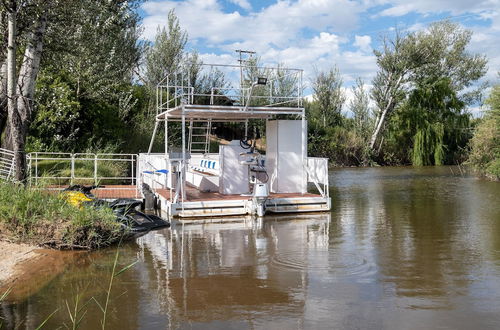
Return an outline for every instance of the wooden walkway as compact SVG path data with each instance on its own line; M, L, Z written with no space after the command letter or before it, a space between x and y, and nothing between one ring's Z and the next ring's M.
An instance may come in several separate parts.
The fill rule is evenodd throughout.
M104 185L90 191L97 197L95 198L104 199L116 199L121 198L142 199L142 196L135 185ZM69 186L66 186L49 186L47 189L51 191L61 191Z

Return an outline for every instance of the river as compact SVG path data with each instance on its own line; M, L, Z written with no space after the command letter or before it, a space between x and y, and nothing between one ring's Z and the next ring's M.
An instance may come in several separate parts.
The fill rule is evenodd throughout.
M330 174L332 213L272 216L266 216L263 221L252 220L241 222L175 226L170 229L152 232L119 248L118 269L137 261L133 266L114 278L106 320L107 329L329 329L500 329L500 184L462 175L457 167L385 168L335 169ZM54 311L44 328L54 329L71 323L66 302L72 312L77 296L82 317L81 329L99 329L102 313L95 300L103 306L117 248L111 248L91 253L77 253L65 260L62 268L26 284L27 294L3 304L0 313L4 328L33 329Z

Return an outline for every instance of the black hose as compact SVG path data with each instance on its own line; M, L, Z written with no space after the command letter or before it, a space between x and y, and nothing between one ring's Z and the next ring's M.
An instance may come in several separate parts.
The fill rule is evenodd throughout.
M241 139L240 142L240 146L244 149L250 149L252 146L252 144L248 142L250 140Z

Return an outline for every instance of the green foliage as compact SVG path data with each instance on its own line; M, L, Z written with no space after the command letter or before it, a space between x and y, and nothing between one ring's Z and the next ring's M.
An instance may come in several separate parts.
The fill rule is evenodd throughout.
M361 137L367 144L369 139L370 134L373 128L373 122L369 105L370 98L368 92L365 90L364 83L359 77L356 81L356 85L352 87L353 98L350 102L350 108L353 113L354 129L357 135Z
M498 180L500 179L500 85L494 86L486 103L490 106L490 110L485 115L477 127L470 144L471 148L468 163L481 173L493 179Z
M318 117L321 121L324 128L328 126L341 124L342 116L341 111L346 99L346 97L342 89L343 81L340 75L339 69L335 66L327 72L318 72L314 78L313 82L314 100L316 106L312 108L311 114Z
M450 91L465 105L469 105L478 100L482 88L474 89L469 88L486 73L486 60L485 55L473 54L467 51L467 46L471 39L472 32L464 29L458 24L446 20L431 24L428 28L404 35L398 32L395 37L391 38L386 37L383 41L381 50L375 51L379 70L373 82L372 96L377 105L377 124L378 130L374 130L371 139L371 147L375 151L381 148L376 146L376 141L379 141L378 145L383 147L383 154L394 154L394 150L382 145L390 142L389 138L402 135L397 132L386 132L391 129L398 129L402 126L392 123L398 120L397 112L403 107L412 93L426 85L432 80L447 79ZM467 135L457 133L449 134L445 131L443 144L449 148L437 154L438 158L445 158L445 163L456 156L457 151L454 147L464 147L463 138ZM399 148L413 149L417 151L415 160L419 159L424 163L429 163L420 158L418 149L413 148L411 144L403 145L399 142ZM423 130L417 137L420 144L430 146L429 142L424 143L426 134ZM458 129L468 128L459 123L452 123ZM458 115L455 120L465 122ZM427 132L432 134L433 130L426 127ZM447 137L456 141L446 141Z
M164 79L168 74L176 71L179 67L182 61L184 53L184 48L187 42L187 34L180 26L179 21L173 9L169 11L167 19L167 28L159 28L155 37L155 41L153 45L149 45L145 53L145 64L146 68L145 77L145 81L150 87L154 89L158 83Z
M390 139L394 139L395 143L390 145L399 148L408 145L408 152L406 156L402 155L404 161L410 160L412 164L417 166L430 165L441 165L447 162L453 162L454 154L465 147L468 139L469 115L463 112L464 103L458 99L451 85L450 79L446 78L430 79L420 84L417 88L413 90L404 104L398 108L389 130L397 132L387 137Z
M0 226L2 234L18 241L40 245L61 248L96 248L108 245L120 239L123 234L122 229L111 209L104 208L99 209L91 207L85 207L78 209L68 203L61 197L41 189L33 189L7 184L0 184Z
M72 150L81 135L81 114L80 116L81 105L75 94L67 75L53 75L47 72L42 72L39 76L37 82L37 110L31 126L32 127L28 141L28 149L43 150Z

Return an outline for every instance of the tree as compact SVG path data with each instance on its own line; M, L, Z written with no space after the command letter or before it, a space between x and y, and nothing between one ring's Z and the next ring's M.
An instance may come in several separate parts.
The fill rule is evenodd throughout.
M316 73L313 82L313 89L314 93L313 97L314 101L317 105L317 113L322 123L323 127L340 125L342 117L341 111L346 98L345 94L342 88L343 81L340 75L339 69L335 66L327 72L322 72Z
M353 98L350 102L350 108L353 113L354 118L354 126L355 132L365 140L367 140L369 135L372 124L371 119L369 104L370 98L368 92L365 90L364 83L359 77L356 81L356 85L352 87Z
M397 113L399 124L397 128L400 132L405 132L409 138L409 143L405 143L404 139L399 139L400 146L411 144L410 157L413 165L443 165L446 157L446 151L452 151L461 144L464 148L466 142L456 138L464 135L469 124L469 115L462 112L464 104L457 96L452 86L450 78L431 78L428 80L420 83L411 93L405 105L400 108Z
M493 87L490 95L486 102L490 108L486 113L477 127L472 138L470 143L471 149L468 161L476 170L492 179L500 180L500 83Z
M442 21L430 25L426 30L401 35L398 31L394 39L384 38L382 51L375 51L379 70L373 81L372 95L378 107L378 112L375 127L370 142L370 146L373 151L377 151L376 144L383 132L388 120L396 108L404 102L405 98L416 86L421 85L431 77L436 78L448 78L453 90L461 100L467 104L474 101L477 91L470 93L463 93L464 89L470 86L486 73L486 57L469 53L466 49L472 35L471 31L461 28L458 24L447 21Z
M176 71L180 66L184 58L184 49L188 39L187 32L182 29L173 8L168 14L167 21L167 27L159 28L155 37L154 44L149 46L146 50L145 55L145 72L143 80L150 88L155 89L157 84L165 78L169 74Z

